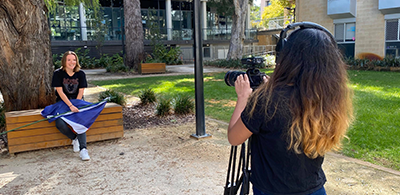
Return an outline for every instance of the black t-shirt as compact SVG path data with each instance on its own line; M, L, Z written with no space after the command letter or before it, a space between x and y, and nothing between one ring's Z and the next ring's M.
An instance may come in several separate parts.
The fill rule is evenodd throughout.
M251 144L251 173L250 180L257 189L268 194L280 194L301 195L309 194L314 192L322 187L326 181L325 175L322 169L323 157L318 157L315 159L308 158L304 153L300 154L296 154L292 149L287 151L288 141L287 133L290 127L291 121L291 116L289 108L288 96L292 93L293 87L287 87L283 89L276 89L273 93L270 105L268 109L268 115L266 115L264 110L261 105L266 100L260 99L252 117L250 119L248 114L251 108L249 103L241 114L241 118L246 127L253 133Z
M66 72L61 69L58 69L54 71L54 72L52 80L52 87L62 87L64 93L67 97L69 99L76 99L78 95L79 91L79 88L86 88L87 86L87 82L85 73L82 71L75 72L73 76L69 76ZM56 101L60 101L61 99L57 91L56 90L56 94L57 98Z

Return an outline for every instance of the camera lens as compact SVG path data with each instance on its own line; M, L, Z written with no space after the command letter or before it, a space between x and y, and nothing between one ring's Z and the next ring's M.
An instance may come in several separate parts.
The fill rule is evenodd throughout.
M239 71L228 71L226 74L224 79L226 84L229 86L234 86L234 84L238 76L242 74L246 74L245 72Z

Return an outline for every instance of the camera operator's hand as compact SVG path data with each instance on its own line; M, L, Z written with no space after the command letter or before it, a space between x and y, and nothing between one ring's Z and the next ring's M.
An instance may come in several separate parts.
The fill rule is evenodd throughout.
M267 83L270 78L270 76L268 75L264 76L263 75L263 79L264 83Z
M248 77L247 74L242 74L238 76L235 82L235 89L238 97L238 101L243 99L244 101L245 99L246 103L248 98L252 92L252 88L250 86L250 82Z

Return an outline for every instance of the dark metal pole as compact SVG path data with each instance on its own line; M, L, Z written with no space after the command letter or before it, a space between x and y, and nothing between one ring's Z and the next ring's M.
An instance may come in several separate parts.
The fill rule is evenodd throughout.
M124 64L126 65L125 44L125 37L124 39L125 33L125 19L123 3L122 3L121 7L120 12L123 17L121 17L121 34L122 48L122 52Z
M204 99L203 75L203 60L202 43L200 15L201 15L200 11L201 9L200 4L200 0L194 0L194 45L195 70L195 101L196 123L196 134L192 134L191 136L198 139L212 136L205 133L205 122Z

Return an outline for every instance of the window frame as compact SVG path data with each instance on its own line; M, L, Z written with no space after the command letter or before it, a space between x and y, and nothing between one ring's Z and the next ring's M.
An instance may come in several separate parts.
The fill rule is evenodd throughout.
M397 18L393 19L385 19L385 42L399 42L400 40L400 18ZM397 39L395 40L387 40L387 21L389 20L397 20L398 25L397 26L397 33L396 31Z
M356 31L354 31L354 40L348 41L346 41L347 29L347 25L350 24L354 24L354 28L356 28L356 22L350 21L352 22L338 22L334 23L334 37L338 44L339 43L355 43L356 37ZM344 40L342 41L338 41L337 37L336 36L336 25L340 25L343 24L343 36L341 40Z

